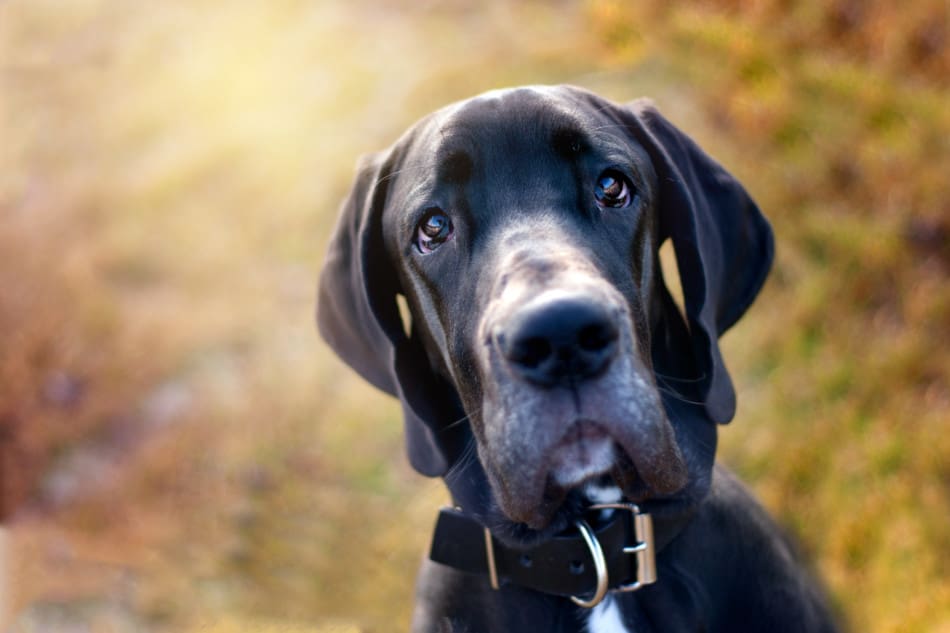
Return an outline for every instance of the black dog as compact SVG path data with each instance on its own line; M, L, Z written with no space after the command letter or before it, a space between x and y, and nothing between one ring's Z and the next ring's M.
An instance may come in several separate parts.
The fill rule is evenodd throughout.
M765 514L732 476L714 465L717 427L735 415L735 393L718 348L718 337L743 315L764 282L774 252L770 228L741 185L645 101L622 107L572 87L534 87L493 92L445 108L420 121L389 150L364 159L332 241L319 287L318 320L322 334L338 354L372 384L400 399L404 409L408 455L418 472L444 478L458 508L443 511L419 582L414 631L519 632L834 631L823 596ZM674 245L684 298L684 315L666 289L657 250L668 237ZM397 301L403 295L411 323L403 323Z

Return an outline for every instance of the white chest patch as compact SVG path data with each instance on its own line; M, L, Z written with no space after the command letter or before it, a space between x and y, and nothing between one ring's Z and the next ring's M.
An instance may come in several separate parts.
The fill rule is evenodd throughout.
M616 602L612 597L608 596L598 605L592 609L587 622L587 632L590 633L635 633L627 628L622 621L621 614Z

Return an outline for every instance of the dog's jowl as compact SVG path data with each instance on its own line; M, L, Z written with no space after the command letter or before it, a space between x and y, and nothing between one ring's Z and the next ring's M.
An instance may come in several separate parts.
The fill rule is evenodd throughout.
M532 87L491 92L444 108L417 123L389 149L364 158L337 225L320 280L317 317L321 333L340 357L371 383L401 400L411 465L426 475L443 477L456 507L439 511L429 557L419 574L413 630L473 632L625 631L634 632L724 631L812 632L836 630L821 592L769 518L732 476L714 463L718 425L730 422L736 410L735 394L717 339L742 316L761 288L771 263L774 244L769 226L743 186L645 101L619 106L575 87ZM682 308L673 300L659 264L658 249L671 240L682 286ZM396 299L403 296L412 320L403 324Z

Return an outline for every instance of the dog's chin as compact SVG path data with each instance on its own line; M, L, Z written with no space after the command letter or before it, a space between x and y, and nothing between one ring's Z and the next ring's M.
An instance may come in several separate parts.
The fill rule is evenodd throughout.
M493 522L497 527L496 536L510 544L529 546L560 534L576 530L576 521L581 518L596 524L597 515L591 513L590 508L594 504L626 501L641 502L651 497L651 492L638 475L632 462L614 446L614 460L607 468L600 471L590 471L585 476L566 482L563 474L555 472L549 475L542 499L533 512L530 521L517 521L501 508L502 520Z
M588 420L581 420L574 424L569 432L552 449L545 459L543 468L539 469L544 479L529 487L540 494L532 500L525 494L507 497L508 505L501 499L500 508L514 540L523 542L545 538L574 527L577 520L588 513L588 507L596 503L616 502L622 499L637 502L647 499L653 490L640 475L632 458L601 424Z

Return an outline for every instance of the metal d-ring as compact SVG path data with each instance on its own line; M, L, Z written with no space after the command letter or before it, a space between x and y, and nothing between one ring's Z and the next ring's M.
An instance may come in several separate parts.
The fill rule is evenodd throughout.
M575 596L571 596L571 600L576 604L585 608L592 608L601 602L606 595L608 587L608 578L606 562L603 551L591 527L583 519L577 519L575 524L587 545L592 556L597 577L597 585L594 594L590 600L584 600Z

